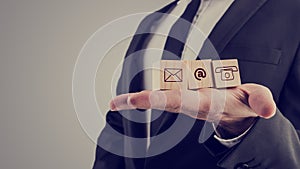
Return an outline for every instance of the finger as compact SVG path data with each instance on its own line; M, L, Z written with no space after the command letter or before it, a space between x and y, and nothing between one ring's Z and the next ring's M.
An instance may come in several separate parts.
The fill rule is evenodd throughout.
M208 102L210 103L210 100L207 100L205 96L201 92L197 91L185 90L168 90L164 91L155 91L151 92L149 97L150 103L150 105L152 109L156 109L163 110L175 113L183 113L192 117L199 118L203 118L207 116L206 114L198 113L201 112L206 112L203 110L206 110L208 106L209 105L205 103Z
M151 94L152 91L145 91L147 90L140 92L132 94L130 96L128 99L128 104L135 108L142 109L150 109L151 107L151 103L149 98Z
M132 107L142 109L154 109L163 110L176 113L182 112L181 109L183 104L181 100L185 100L187 104L189 99L194 101L194 102L198 102L193 99L189 93L193 92L181 92L180 90L167 90L165 91L143 91L138 93L130 94L130 95L127 99L127 104L130 106L121 106L127 108ZM192 105L187 105L183 106L188 109L192 109L191 107ZM184 93L184 95L186 99L182 98L183 97L182 93ZM190 104L193 102L188 102ZM193 93L197 93L198 92L194 92ZM193 106L197 105L195 104L193 105Z
M270 118L274 116L276 111L276 105L273 99L272 93L271 92L268 88L261 85L255 84L245 84L238 87L248 94L248 102L250 107L260 116L267 119Z
M174 110L180 108L180 92L175 90L169 90L165 91L144 91L130 95L129 102L133 107L141 109L154 109L170 111L175 112Z
M131 94L125 94L117 96L111 100L109 105L110 105L111 112L112 111L123 110L131 109L135 109L134 108L131 104L128 104L128 100L129 100Z
M114 111L118 110L137 109L135 108L142 109L155 109L167 111L175 113L184 113L190 116L197 117L199 118L199 114L200 110L208 109L206 104L200 104L200 99L201 97L204 98L207 96L200 96L201 92L192 91L184 90L186 91L174 90L167 90L165 91L144 91L136 93L125 94L115 97L110 103L110 108ZM206 99L202 99L201 101L203 101ZM203 117L207 117L204 114Z
M125 94L117 96L113 99L111 100L110 105L110 109L113 111L120 110L137 109L135 108L143 109L147 109L151 108L151 104L149 98L151 91L141 91L143 92L131 93Z

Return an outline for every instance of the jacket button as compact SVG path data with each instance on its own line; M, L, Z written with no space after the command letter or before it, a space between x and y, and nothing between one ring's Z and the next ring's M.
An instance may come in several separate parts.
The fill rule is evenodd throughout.
M235 168L236 169L249 169L249 165L245 163L240 163L236 165Z

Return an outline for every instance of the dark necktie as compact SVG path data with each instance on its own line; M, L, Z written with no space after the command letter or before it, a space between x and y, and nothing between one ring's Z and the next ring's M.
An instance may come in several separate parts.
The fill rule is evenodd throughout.
M186 8L184 12L181 16L174 24L171 29L167 38L163 53L162 59L165 60L179 60L181 57L182 53L188 34L189 31L194 18L200 6L201 0L192 0ZM166 130L173 124L177 117L177 114L171 113L165 113L161 114L161 111L153 109L152 108L151 115L151 136L154 136L163 132ZM155 119L157 120L152 120Z
M201 2L201 0L192 0L187 7L184 12L181 16L175 23L172 27L167 38L162 58L164 60L179 60L181 57L188 35L191 26L194 18L200 6Z

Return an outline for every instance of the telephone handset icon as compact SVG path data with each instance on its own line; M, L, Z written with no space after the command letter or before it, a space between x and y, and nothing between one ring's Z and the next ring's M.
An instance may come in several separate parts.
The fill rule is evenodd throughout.
M238 67L236 66L225 66L223 67L218 67L215 69L215 73L221 73L221 80L224 81L229 81L234 80L234 72L238 72Z

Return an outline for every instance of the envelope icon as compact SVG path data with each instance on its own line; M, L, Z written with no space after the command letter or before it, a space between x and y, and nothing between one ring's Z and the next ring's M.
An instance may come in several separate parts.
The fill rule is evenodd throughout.
M183 80L183 70L180 68L164 68L164 82L182 82Z

